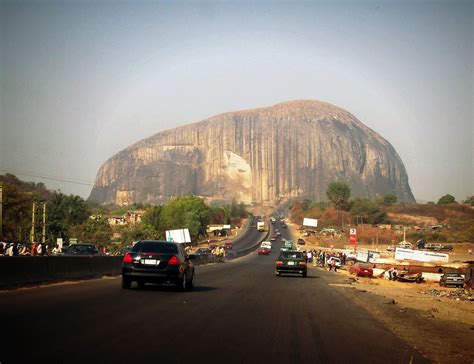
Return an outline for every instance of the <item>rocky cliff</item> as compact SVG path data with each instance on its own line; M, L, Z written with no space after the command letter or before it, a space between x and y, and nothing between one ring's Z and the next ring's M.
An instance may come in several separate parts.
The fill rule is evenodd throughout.
M352 196L373 197L387 193L395 193L400 201L414 201L404 166L399 156L389 142L363 124L347 111L323 102L308 100L284 102L271 107L221 114L196 123L161 132L134 144L110 158L99 170L90 198L99 202L123 205L139 202L159 203L176 196L191 194L214 200L230 201L234 198L245 203L276 204L292 197L302 196L320 200L326 199L327 184L333 181L343 181L351 187Z

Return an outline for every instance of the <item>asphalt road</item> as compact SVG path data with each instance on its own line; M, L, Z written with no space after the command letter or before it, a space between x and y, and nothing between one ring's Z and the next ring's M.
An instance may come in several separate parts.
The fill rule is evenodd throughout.
M119 277L12 291L0 292L0 364L19 363L134 363L153 362L272 363L420 363L428 362L413 349L399 339L367 312L349 301L329 285L342 279L335 273L310 268L307 278L295 277L275 277L274 265L281 242L277 241L271 256L259 256L255 253L229 262L196 267L196 289L188 292L178 292L173 287L147 286L143 289L121 290Z

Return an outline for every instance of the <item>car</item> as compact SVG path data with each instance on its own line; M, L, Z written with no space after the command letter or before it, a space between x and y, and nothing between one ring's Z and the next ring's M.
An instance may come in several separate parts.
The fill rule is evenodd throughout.
M179 290L185 290L193 288L194 272L194 267L191 257L187 256L182 244L157 240L143 240L136 243L131 250L124 257L122 261L122 289L130 289L132 282L136 282L139 288L148 283L161 284L174 284Z
M231 242L228 242L224 243L224 249L228 250L232 250L233 248L233 243Z
M342 263L340 259L336 257L332 256L331 256L326 259L326 264L328 265L332 265L332 261L334 260L336 264L335 264L338 268L342 266Z
M297 242L298 245L305 245L305 243L304 239L298 239Z
M270 253L270 249L268 249L264 247L259 247L257 250L258 255L269 255Z
M291 251L282 251L279 256L276 262L275 267L275 275L279 276L283 274L299 274L303 277L307 277L307 268L305 256L302 252L290 250Z
M260 246L261 248L265 248L271 251L272 247L272 246L271 242L265 241L263 242L262 242Z
M99 251L97 247L93 244L87 243L77 243L69 246L61 255L68 256L88 256L99 255Z
M441 277L439 282L440 286L447 286L451 285L457 287L463 287L464 285L465 279L464 281L464 276L458 273L444 273Z
M355 274L356 276L367 277L372 277L373 275L373 269L366 264L360 263L356 263L352 265L351 265L349 269L349 273L351 274Z
M277 235L273 235L270 239L271 241L275 241L277 239Z
M193 253L196 255L207 255L211 254L211 250L208 248L199 248Z
M407 249L412 249L413 245L411 243L404 241L406 242L401 242L395 247Z

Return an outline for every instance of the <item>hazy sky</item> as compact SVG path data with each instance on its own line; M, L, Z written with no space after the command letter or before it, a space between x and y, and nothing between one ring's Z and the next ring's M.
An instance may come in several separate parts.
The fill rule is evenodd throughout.
M101 164L118 151L139 140L158 132L224 112L270 105L292 99L318 99L346 109L389 141L401 156L407 170L411 187L416 199L436 201L442 194L451 193L459 200L474 194L473 38L474 1L315 1L301 2L107 1L0 1L0 82L1 86L0 175L7 169L79 182L92 183ZM34 178L16 173L21 179L45 182L49 188L88 197L92 186Z

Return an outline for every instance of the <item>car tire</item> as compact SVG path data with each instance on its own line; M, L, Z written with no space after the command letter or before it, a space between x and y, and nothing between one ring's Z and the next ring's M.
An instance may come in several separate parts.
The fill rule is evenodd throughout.
M194 271L193 273L190 280L186 282L186 287L188 290L192 290L194 287Z
M306 279L307 275L307 272L303 272L305 273L302 273L302 277L305 277Z
M138 288L143 289L145 286L145 282L141 281L137 281L137 284Z
M186 271L183 275L183 277L177 281L176 282L175 284L177 289L181 291L185 291L187 288L187 283L188 281L186 279Z
M130 289L131 287L131 283L132 283L130 278L129 278L122 276L122 288L125 289Z
M275 272L275 276L280 277L281 276L280 272Z

